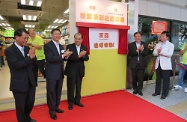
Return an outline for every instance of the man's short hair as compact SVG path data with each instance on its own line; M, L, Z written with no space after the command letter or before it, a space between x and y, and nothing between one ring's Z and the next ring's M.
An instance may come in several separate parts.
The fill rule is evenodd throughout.
M81 33L77 33L74 35L74 39L77 35L81 35L82 40L83 39L83 35Z
M135 32L134 34L134 38L136 34L138 34L142 35L141 32Z
M27 34L29 34L28 31L24 30L26 29L20 28L16 30L15 29L14 35L14 39L17 35L18 37L22 36L22 34L23 32Z
M55 31L59 31L61 33L60 29L56 28L51 30L51 34L55 33L53 32Z
M165 34L167 38L168 37L169 38L170 37L170 33L168 31L164 31L160 34Z

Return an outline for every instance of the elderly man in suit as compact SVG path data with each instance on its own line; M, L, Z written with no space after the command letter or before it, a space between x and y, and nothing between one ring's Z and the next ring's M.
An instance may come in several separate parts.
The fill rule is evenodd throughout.
M32 69L34 65L36 62L35 52L35 48L28 49L30 48L26 46L25 46L28 40L28 32L24 29L18 29L14 32L14 36L16 41L9 47L5 50L5 53L8 64L10 70L11 78L10 89L13 93L14 99L15 99L16 113L18 122L37 122L31 118L30 115L31 112L34 104L35 99L36 83Z
M163 31L161 34L161 42L157 44L153 52L154 56L157 56L156 61L155 67L156 71L156 84L155 93L151 95L154 96L160 95L161 91L161 81L163 77L163 85L161 99L165 99L167 96L169 91L170 81L170 73L172 69L171 56L173 55L174 49L174 45L170 42L168 40L170 35L168 31Z
M73 53L72 52L68 50L65 52L62 45L59 44L59 41L61 37L61 31L58 29L53 29L51 32L51 34L52 40L45 45L44 46L44 51L46 59L46 67L47 91L47 103L49 110L50 117L54 120L58 119L55 112L59 113L63 113L64 111L59 108L61 96L63 80L64 76L64 61L65 57L69 56Z
M133 94L137 94L137 93L141 96L143 95L142 91L143 85L144 71L146 67L146 61L145 57L148 53L148 49L146 44L145 43L141 41L141 33L139 32L135 32L134 35L134 39L135 41L130 44L129 47L128 56L131 58L130 65L132 76L132 85L134 92L133 90Z
M77 33L74 35L75 43L71 44L67 46L67 50L69 50L73 52L71 56L69 56L67 60L67 64L65 70L65 75L67 75L67 89L68 105L69 103L68 109L71 110L73 109L73 106L74 104L79 106L80 107L84 107L84 105L80 102L81 96L81 92L82 78L84 77L85 71L84 61L88 61L89 60L89 56L88 55L86 46L82 45L83 37L81 33ZM75 92L75 96L74 98L74 94ZM75 89L76 87L76 91Z

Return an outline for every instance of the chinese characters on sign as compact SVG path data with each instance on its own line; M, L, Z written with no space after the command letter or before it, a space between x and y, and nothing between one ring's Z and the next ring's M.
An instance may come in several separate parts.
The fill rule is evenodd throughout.
M127 6L126 4L122 4L117 2L108 1L96 0L92 1L84 0L77 0L76 5L76 22L80 22L97 23L105 24L118 25L127 25Z
M168 26L167 22L155 21L153 21L152 24L152 34L160 34L164 31L167 31L168 30Z
M103 41L94 43L94 48L113 48L114 47L114 43L112 42L101 42ZM109 41L109 33L99 33L99 40L104 40Z
M97 20L104 21L117 22L124 23L124 17L115 16L103 15L88 13L80 13L80 17L81 19L90 20Z

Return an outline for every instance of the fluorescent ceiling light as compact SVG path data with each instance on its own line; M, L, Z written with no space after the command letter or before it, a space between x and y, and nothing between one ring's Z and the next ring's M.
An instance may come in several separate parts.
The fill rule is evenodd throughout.
M29 1L29 5L33 6L34 2L35 1L31 0Z
M64 23L68 21L69 20L65 20L61 23Z
M57 19L53 22L56 23L60 20L58 19Z
M1 27L3 25L1 24L0 24Z
M69 13L69 7L64 13L66 14Z
M33 20L36 20L37 18L37 16L35 16L34 15Z
M6 23L6 26L10 26L10 24Z
M23 20L26 20L26 15L23 15Z
M63 19L62 19L57 23L62 23L63 21Z
M3 26L6 26L5 23L2 23Z
M0 19L3 20L5 19L0 15Z
M48 26L48 28L51 28L51 26Z
M21 4L25 4L24 5L26 4L25 0L21 0Z
M38 16L27 15L23 15L23 20L32 20L36 21L37 17Z
M32 20L31 17L31 15L29 15L28 18L28 20Z
M36 26L34 25L25 25L25 27L30 28L34 28Z
M40 7L42 3L42 1L38 1L37 4L38 7Z

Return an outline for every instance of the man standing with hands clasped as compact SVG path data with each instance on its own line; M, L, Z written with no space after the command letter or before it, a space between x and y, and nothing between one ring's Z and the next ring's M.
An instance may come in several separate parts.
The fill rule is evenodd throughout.
M69 103L68 109L71 110L73 109L73 106L74 104L79 106L80 107L84 107L84 105L80 102L81 96L81 92L82 78L83 78L85 74L85 70L84 61L88 61L89 59L88 52L87 54L87 49L83 44L82 46L83 37L81 33L77 33L74 35L75 43L71 44L67 46L67 50L69 50L73 52L67 59L67 64L65 70L65 74L67 77L67 89L68 105ZM75 92L75 96L74 94Z
M135 32L134 35L134 39L136 40L129 45L129 49L128 54L131 59L130 61L130 65L132 76L132 85L134 92L133 90L133 94L137 94L137 93L141 96L143 96L142 90L143 86L144 71L146 67L146 61L145 56L147 55L148 51L147 45L143 42L141 40L141 33L139 32Z
M13 93L14 98L15 100L16 114L18 122L36 122L36 120L33 120L30 116L30 114L34 105L35 98L36 84L36 83L32 69L34 65L36 62L35 52L35 48L33 46L30 50L26 45L28 40L28 32L24 29L17 29L14 33L14 37L16 41L9 47L5 50L5 53L8 64L10 70L11 78L10 89Z
M72 52L68 50L65 52L64 52L63 46L59 44L59 41L61 37L61 31L58 29L53 29L51 32L51 36L52 40L45 45L44 46L44 50L46 58L46 67L47 91L47 103L49 110L50 117L54 120L56 120L57 119L56 112L59 113L63 113L64 111L59 108L61 97L62 88L64 75L64 59L72 54Z
M165 99L167 96L169 91L170 81L170 73L172 69L171 56L173 55L174 49L174 45L170 42L168 40L170 35L168 31L163 31L161 34L161 43L158 43L155 48L152 55L157 56L156 61L155 67L156 71L156 84L155 93L151 95L154 96L156 96L161 94L161 81L163 78L163 85L161 99Z

